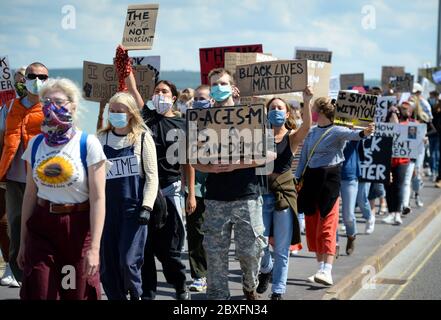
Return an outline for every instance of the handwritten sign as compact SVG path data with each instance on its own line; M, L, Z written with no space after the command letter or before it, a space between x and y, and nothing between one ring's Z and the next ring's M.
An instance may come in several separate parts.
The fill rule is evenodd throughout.
M86 100L99 102L108 100L117 92L118 86L118 79L114 65L101 64L87 61L83 61L83 96ZM147 67L143 66L134 67L137 86L137 88L144 100L150 100L154 90L155 82L155 73Z
M139 175L140 174L138 161L136 155L121 157L109 159L112 164L107 174L106 179L113 179L126 177Z
M393 89L395 93L396 92L412 92L413 88L414 80L414 76L408 73L407 73L403 76L390 77L390 83L389 88Z
M392 137L373 136L366 139L362 140L361 144L360 161L361 181L377 182L384 183L389 181L390 173L393 139Z
M396 105L397 105L397 97L395 96L383 96L378 98L376 111L375 114L375 122L377 123L386 121L387 114L390 107Z
M399 66L383 66L382 69L382 79L381 81L383 90L389 88L390 80L390 79L394 77L401 76L399 77L405 76L405 67Z
M143 5L129 5L126 19L122 44L127 50L135 50L152 49L154 37L159 6L158 4L145 4Z
M13 73L11 71L9 63L7 56L0 56L0 106L10 100L15 99L16 95L14 87Z
M307 60L287 60L283 61L265 62L247 65L239 66L236 69L236 78L237 86L243 96L249 96L275 94L302 91L306 88L308 80L307 64Z
M224 68L230 72L233 76L235 74L237 66L261 62L272 61L276 61L277 58L267 54L255 53L246 53L230 52L226 52L225 55Z
M332 53L333 52L324 50L311 48L312 49L306 49L296 48L295 60L296 59L300 60L303 59L317 61L331 63L332 61Z
M261 159L265 157L266 153L265 125L266 121L265 107L262 105L255 105L249 106L239 105L241 106L223 107L219 107L204 109L188 109L186 117L187 121L187 154L189 163L200 163L204 164L213 163L218 163L218 161L234 159Z
M374 95L362 94L344 91L340 91L338 96L335 113L334 124L358 128L366 128L374 119L378 97Z
M358 73L354 74L341 74L340 77L340 86L342 90L351 89L349 88L356 87L363 87L364 85L364 74L362 73Z
M414 123L405 124L383 123L378 123L376 126L375 136L392 137L393 139L392 158L404 158L417 159L419 154L424 146L424 138L427 132L427 125Z
M210 71L216 68L224 68L225 54L226 52L259 53L263 53L263 48L262 44L253 44L251 45L229 46L223 47L201 48L199 50L200 63L201 73L201 83L209 85L208 76Z
M147 67L155 73L155 82L159 82L160 68L160 56L139 56L137 57L131 57L132 65L137 66L145 66Z

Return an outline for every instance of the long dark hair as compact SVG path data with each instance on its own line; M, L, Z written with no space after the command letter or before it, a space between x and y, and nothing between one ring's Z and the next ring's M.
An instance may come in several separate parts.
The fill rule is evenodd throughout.
M179 96L179 91L178 91L176 86L171 81L165 80L159 80L155 85L155 89L159 84L163 84L167 85L170 89L172 93L172 95L176 97L175 103L178 100Z

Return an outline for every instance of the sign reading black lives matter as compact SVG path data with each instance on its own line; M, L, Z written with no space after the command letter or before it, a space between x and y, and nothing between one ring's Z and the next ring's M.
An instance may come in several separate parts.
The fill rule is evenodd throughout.
M374 95L362 94L344 91L340 91L338 96L334 119L334 124L356 128L366 128L370 123L374 122L374 118L376 113L376 108L378 96Z
M303 91L307 86L308 81L307 64L307 60L285 60L283 61L279 61L263 62L245 65L236 66L236 76L237 86L239 89L242 97L275 94Z
M243 159L246 163L247 160L263 160L266 156L266 136L265 132L266 118L265 109L264 105L253 105L249 106L239 105L241 106L223 107L219 107L204 109L188 109L186 114L187 124L187 158L190 164L194 164L198 163L205 164L211 163L215 164L224 161L232 162Z
M144 4L142 5L129 5L128 8L123 37L122 44L127 50L147 50L152 49L154 37L159 6L158 4Z
M362 140L360 151L360 159L361 181L378 182L384 183L388 181L390 176L391 159L392 155L393 139L392 137L371 136L370 138Z

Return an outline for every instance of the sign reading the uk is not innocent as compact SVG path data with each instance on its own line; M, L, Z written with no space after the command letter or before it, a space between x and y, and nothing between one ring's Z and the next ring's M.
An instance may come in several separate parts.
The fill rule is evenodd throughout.
M145 50L152 49L154 37L159 6L158 4L145 4L141 5L129 5L127 12L122 44L127 50L140 50L147 49Z

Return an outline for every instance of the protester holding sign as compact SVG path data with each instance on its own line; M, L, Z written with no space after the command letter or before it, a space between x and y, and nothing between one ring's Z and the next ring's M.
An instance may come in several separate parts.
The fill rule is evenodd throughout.
M185 120L174 113L173 107L177 100L179 95L175 85L169 81L163 80L156 84L152 100L145 104L143 99L137 89L136 82L133 72L125 73L130 63L127 53L123 47L119 46L117 50L117 59L123 62L117 65L119 75L125 74L124 79L130 93L135 99L147 126L152 132L156 147L159 182L161 192L167 201L167 218L164 225L156 227L149 225L148 237L145 249L144 264L142 268L142 299L150 300L156 298L157 282L157 277L155 261L155 255L162 263L164 275L168 283L174 286L177 300L189 300L190 296L187 289L185 267L181 259L181 253L185 239L185 230L183 222L181 203L182 198L181 187L181 175L182 171L181 164L184 169L185 179L189 189L188 206L191 211L195 211L196 203L194 188L194 169L182 159L180 152L186 148L181 145L185 142ZM170 153L170 149L176 152Z
M97 300L101 298L99 267L100 244L105 215L105 157L100 144L95 136L85 134L76 128L73 121L75 117L81 93L74 83L67 79L57 79L48 81L41 89L44 119L41 127L42 133L32 139L23 155L23 159L27 162L27 181L23 201L20 250L16 261L23 272L23 285L20 292L21 298L25 300ZM66 281L66 269L72 278Z
M259 277L259 285L256 290L260 295L267 290L270 279L272 278L272 300L282 300L285 292L288 274L290 245L295 245L301 243L299 222L297 216L297 195L291 168L294 155L308 133L312 122L310 109L312 96L312 91L309 86L303 93L304 108L303 113L303 124L297 127L291 106L284 100L276 97L270 100L267 105L268 117L275 138L277 154L273 171L268 177L268 192L263 195L263 219L265 228L264 237L274 236L274 264L268 247L264 249L264 255L262 259Z
M18 267L16 261L17 256L20 245L20 231L23 196L26 184L26 163L22 160L22 156L30 140L36 135L41 134L41 126L43 118L42 106L39 99L39 93L44 83L48 78L48 69L42 63L34 62L27 67L26 72L26 82L25 84L28 95L23 98L18 99L13 99L3 106L0 116L0 136L3 136L3 148L0 163L0 181L6 180L6 209L9 226L10 238L11 242L10 247L10 266L17 281L21 281L22 273Z
M262 249L267 245L263 233L264 229L262 217L262 205L263 201L258 190L258 180L256 174L257 163L244 164L241 160L241 163L217 164L194 164L195 169L209 173L206 182L206 219L204 223L204 245L207 255L208 272L207 277L207 293L208 299L225 300L231 298L228 286L228 253L230 245L232 229L234 225L236 252L243 274L242 281L243 291L247 300L257 300L258 296L256 292ZM234 106L233 95L233 87L234 83L232 75L226 69L213 69L208 76L211 86L211 96L215 101L214 108Z
M139 300L142 294L142 288L141 267L144 262L144 249L147 238L147 221L139 221L138 216L143 215L150 217L158 190L158 181L155 145L150 133L145 126L135 100L129 93L118 93L109 100L109 114L107 127L98 133L98 138L103 146L105 154L112 164L107 174L106 187L106 215L102 241L101 256L101 279L104 289L109 300L126 300L128 291L131 300Z
M304 183L299 193L298 204L299 211L304 213L306 217L306 236L309 250L316 253L319 269L315 275L308 279L311 281L328 285L333 285L331 272L336 250L336 236L339 214L339 203L338 199L341 185L341 165L344 160L343 149L347 140L360 140L372 134L375 127L373 123L363 130L354 130L344 127L333 125L336 106L329 98L319 98L314 102L313 111L318 113L317 126L312 128L305 141L301 154L301 159L295 176Z

